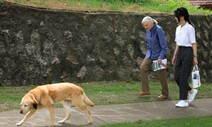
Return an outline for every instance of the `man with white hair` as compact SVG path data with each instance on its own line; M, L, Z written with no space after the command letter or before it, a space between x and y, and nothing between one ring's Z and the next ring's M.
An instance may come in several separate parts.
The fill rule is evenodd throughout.
M162 28L158 24L157 26L157 21L152 18L148 16L147 16L143 18L142 23L143 26L146 30L146 36L148 51L147 49L146 55L140 66L141 78L142 91L137 94L140 96L150 95L152 93L150 93L148 77L148 72L152 65L153 61L153 60L157 60L159 64L162 64L162 59L164 59L168 48L167 47L166 39L165 37L165 33ZM157 76L161 84L162 88L161 95L158 96L159 99L167 99L169 98L168 83L167 85L166 74L166 70L164 69L157 71Z

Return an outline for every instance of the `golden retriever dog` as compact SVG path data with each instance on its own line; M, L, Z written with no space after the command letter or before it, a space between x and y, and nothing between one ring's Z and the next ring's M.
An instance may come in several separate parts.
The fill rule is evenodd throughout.
M21 114L25 114L24 118L19 122L15 125L19 126L23 124L28 118L34 114L37 109L43 108L47 108L50 113L51 121L51 126L54 126L54 115L55 117L54 110L54 103L58 102L62 102L66 112L66 114L65 118L59 121L58 122L62 124L63 123L70 118L71 114L71 103L72 103L78 108L86 113L88 118L88 123L92 123L93 121L90 110L87 109L87 105L93 107L94 107L94 103L88 98L81 87L71 83L56 83L54 84L50 84L39 86L31 90L22 98L21 103L21 107L20 112Z

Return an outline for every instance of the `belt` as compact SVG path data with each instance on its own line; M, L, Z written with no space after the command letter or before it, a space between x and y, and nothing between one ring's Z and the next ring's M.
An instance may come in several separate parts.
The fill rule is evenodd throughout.
M179 48L191 48L193 47L187 46L179 46Z

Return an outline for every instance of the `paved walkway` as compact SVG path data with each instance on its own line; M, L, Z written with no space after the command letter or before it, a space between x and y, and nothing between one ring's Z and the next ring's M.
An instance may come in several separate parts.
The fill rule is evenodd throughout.
M168 119L181 118L191 116L212 116L212 99L198 99L191 103L189 108L177 108L174 106L177 101L169 101L151 102L139 103L129 104L111 105L97 106L93 108L89 108L92 112L94 121L92 125L87 125L86 117L84 113L74 108L72 110L72 119L67 121L67 123L62 125L56 123L60 120L65 116L63 108L57 108L55 112L56 116L55 119L55 123L56 127L76 127L85 126L92 127L107 124L109 123L126 122L141 120L149 120ZM21 126L24 127L45 127L50 125L50 118L49 113L46 109L42 109L37 112ZM20 114L18 110L12 110L14 111L0 112L0 127L15 127L15 124L20 121L24 116Z

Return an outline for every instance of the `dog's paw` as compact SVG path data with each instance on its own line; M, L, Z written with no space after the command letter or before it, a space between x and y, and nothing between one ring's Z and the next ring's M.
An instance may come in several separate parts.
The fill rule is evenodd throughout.
M66 122L63 120L58 121L59 124L64 124Z
M92 124L93 122L93 120L89 121L88 120L88 124Z
M23 122L22 121L18 123L16 123L16 126L18 126L22 125Z

